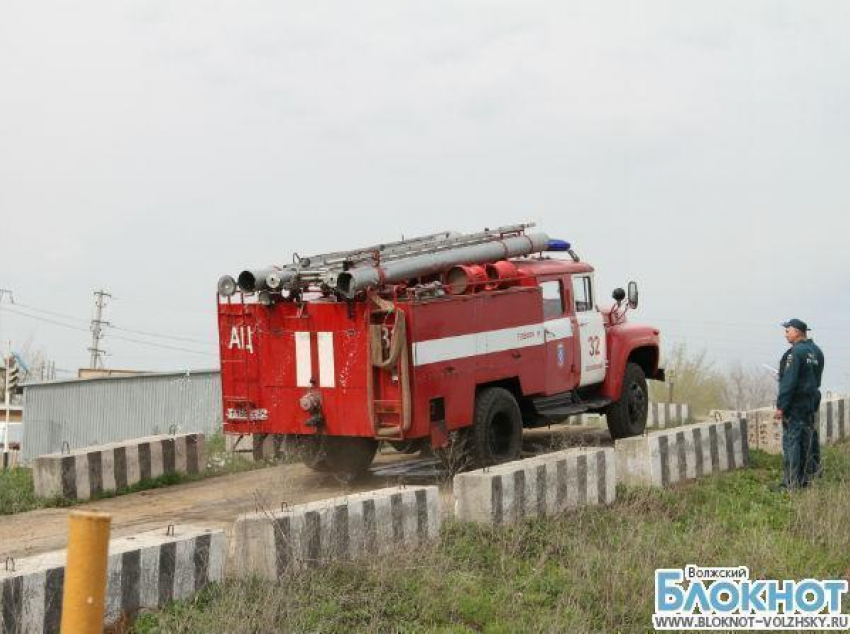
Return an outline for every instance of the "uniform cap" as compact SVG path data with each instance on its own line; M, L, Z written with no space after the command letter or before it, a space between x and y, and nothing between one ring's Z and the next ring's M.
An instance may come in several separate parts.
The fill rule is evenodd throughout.
M791 327L795 328L803 332L808 332L808 327L806 323L798 319L794 318L787 321L781 324L784 328Z

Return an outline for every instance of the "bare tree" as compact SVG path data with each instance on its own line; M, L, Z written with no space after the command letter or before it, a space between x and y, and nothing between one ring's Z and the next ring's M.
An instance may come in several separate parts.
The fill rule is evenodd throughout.
M19 382L37 381L46 380L48 378L48 372L51 365L46 353L43 349L37 347L29 337L19 349L15 351L26 367L19 369ZM5 374L3 371L0 375L0 400L2 400L2 390L5 390ZM12 398L13 403L18 403L20 400L20 396L16 394Z
M712 363L708 361L706 350L691 353L685 344L677 344L664 354L664 365L667 376L667 383L650 382L650 396L653 401L669 403L671 394L674 402L688 403L694 415L704 414L711 409L717 408L718 404L723 402L724 377L715 370Z
M723 392L723 401L727 409L740 410L749 410L769 406L775 400L777 387L775 377L762 368L755 366L745 366L738 360L731 365L725 377Z

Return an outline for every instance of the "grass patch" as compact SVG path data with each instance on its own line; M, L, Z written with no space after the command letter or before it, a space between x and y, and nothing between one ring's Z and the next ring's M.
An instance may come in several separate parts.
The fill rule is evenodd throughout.
M666 490L619 487L617 502L610 508L589 508L555 518L534 520L510 528L494 529L446 521L438 544L417 551L380 558L370 562L339 564L303 573L275 584L244 578L209 587L193 600L172 603L165 611L142 614L133 628L139 634L204 632L577 632L650 632L656 567L747 565L755 578L841 578L850 575L850 445L831 447L825 453L825 475L812 489L792 494L772 493L767 486L780 480L781 458L753 450L749 469L718 475Z
M143 480L135 484L116 491L103 493L93 497L89 500L69 500L61 497L53 498L38 498L35 493L32 469L23 467L0 471L0 515L8 515L43 508L72 506L90 501L105 499L127 494L251 470L267 466L269 463L251 461L241 456L226 451L224 435L219 433L208 437L205 443L206 469L200 474L167 474L156 478Z

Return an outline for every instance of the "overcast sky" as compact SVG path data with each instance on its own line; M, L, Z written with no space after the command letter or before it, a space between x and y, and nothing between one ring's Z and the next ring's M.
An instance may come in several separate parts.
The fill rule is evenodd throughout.
M108 367L148 369L215 367L215 284L218 276L252 266L289 262L292 254L339 249L444 229L465 231L530 219L552 236L567 239L596 267L604 294L632 278L641 283L641 306L634 318L660 325L666 342L686 341L694 350L705 348L721 368L731 360L775 365L785 346L779 322L794 315L808 321L827 356L826 386L846 390L850 384L850 42L850 3L830 1L508 2L386 2L156 1L51 2L0 0L0 288L11 289L20 308L2 302L0 337L18 349L29 339L68 371L87 365L93 289L102 287L114 295L106 316L115 326L105 338Z

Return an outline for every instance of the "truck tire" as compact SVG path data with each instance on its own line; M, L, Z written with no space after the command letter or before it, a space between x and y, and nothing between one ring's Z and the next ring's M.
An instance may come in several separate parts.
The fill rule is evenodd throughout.
M332 436L326 436L324 440L325 450L325 460L328 469L338 481L344 484L350 483L366 475L377 451L378 441L372 438L364 437Z
M327 472L330 470L327 461L323 437L316 435L310 436L303 436L298 439L297 449L305 466L317 472Z
M479 467L484 467L517 459L521 454L523 422L520 409L514 396L505 388L493 387L481 390L476 397L474 419L469 440L472 465Z
M422 440L424 439L407 439L409 440L397 441L387 441L396 452L407 454L414 454L420 451L427 446L427 443Z
M619 400L609 405L605 411L608 427L613 439L617 439L640 435L645 431L648 409L648 391L646 379L643 369L635 363L628 363L625 368L621 396Z

